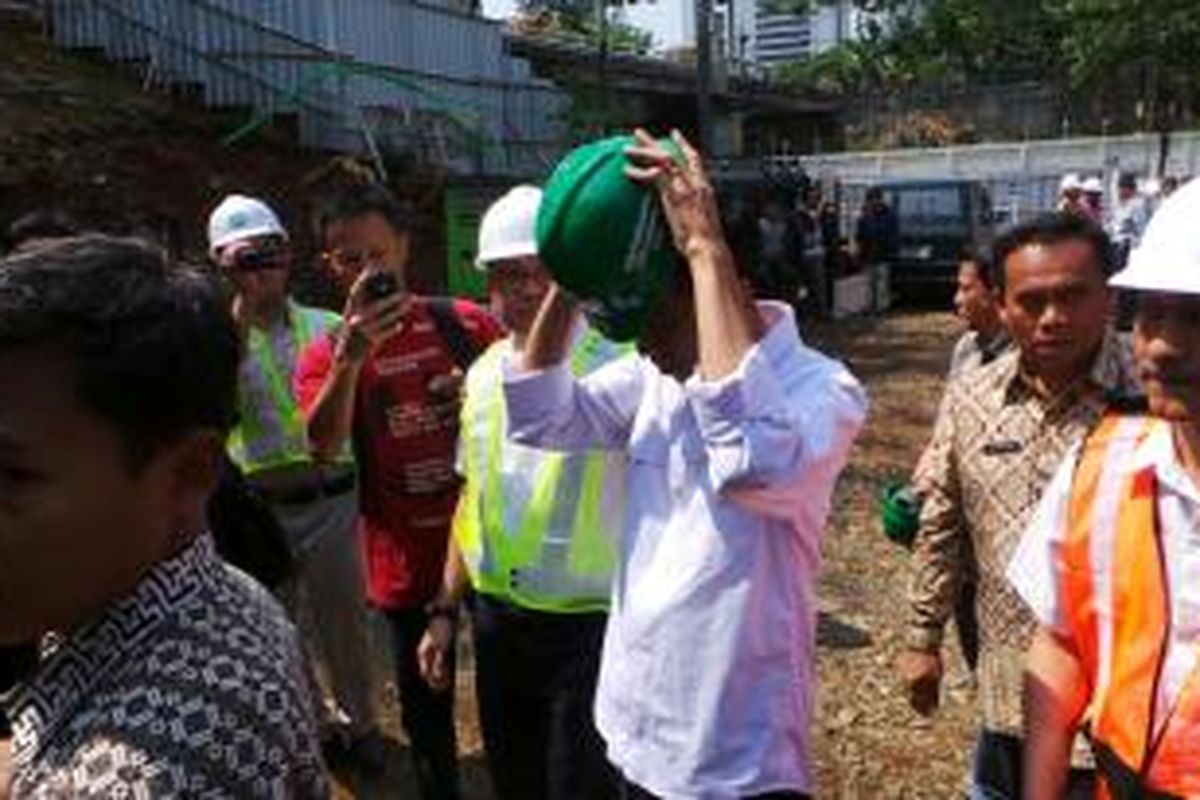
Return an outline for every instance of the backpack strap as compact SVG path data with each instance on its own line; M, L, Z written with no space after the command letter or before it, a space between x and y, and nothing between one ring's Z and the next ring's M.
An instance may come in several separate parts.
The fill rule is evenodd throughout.
M480 354L481 348L466 330L453 304L453 298L435 297L429 299L428 308L434 325L443 341L446 345L456 366L465 372Z

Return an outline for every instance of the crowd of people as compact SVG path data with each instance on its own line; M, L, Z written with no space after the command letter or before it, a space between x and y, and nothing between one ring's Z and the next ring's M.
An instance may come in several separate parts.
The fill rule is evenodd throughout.
M558 171L545 186L515 186L492 203L480 225L475 264L486 278L488 306L408 290L414 218L386 187L361 175L332 183L311 200L321 264L344 298L339 312L304 305L290 295L294 237L264 198L228 195L207 218L208 268L185 266L145 241L83 231L54 214L28 218L12 229L0 272L0 727L0 797L329 797L331 768L381 776L387 765L368 615L383 618L420 800L461 798L453 714L461 624L469 619L479 716L489 771L498 800L799 799L816 794L809 730L814 711L816 594L822 536L838 476L867 413L867 394L845 366L802 342L792 302L753 298L744 268L774 273L789 251L806 248L779 207L757 219L761 262L739 265L700 155L678 134L669 145L641 133L597 149L588 169ZM1200 227L1200 181L1178 188L1153 214L1135 207L1136 181L1103 225L1072 206L1019 225L961 260L954 304L969 330L955 348L935 427L913 474L912 582L898 675L916 712L932 715L940 702L945 628L952 617L979 689L981 727L968 781L970 798L1200 798ZM600 250L619 254L626 273L668 265L641 307L565 289ZM561 221L577 197L635 203L629 243ZM1133 337L1115 331L1115 289L1136 297ZM895 235L883 207L858 235L883 247ZM823 202L811 195L811 234L821 235ZM656 224L668 259L655 261ZM572 235L547 243L552 224Z
M1118 263L1123 264L1128 255L1138 244L1155 210L1176 191L1180 184L1179 178L1167 176L1161 180L1152 178L1141 179L1131 171L1113 174L1108 182L1099 176L1082 177L1076 173L1068 173L1060 180L1057 210L1086 217L1102 227L1108 234L1117 253Z

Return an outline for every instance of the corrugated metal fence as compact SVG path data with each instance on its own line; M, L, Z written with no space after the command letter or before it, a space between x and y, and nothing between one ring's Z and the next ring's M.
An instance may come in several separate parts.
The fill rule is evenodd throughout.
M523 175L540 173L560 154L565 137L564 111L569 98L550 83L532 77L528 62L506 54L499 24L436 6L399 0L51 0L47 3L55 41L63 47L103 49L110 59L141 63L147 80L198 85L210 107L247 107L263 115L297 113L302 137L307 145L341 151L376 147L434 157L459 174Z

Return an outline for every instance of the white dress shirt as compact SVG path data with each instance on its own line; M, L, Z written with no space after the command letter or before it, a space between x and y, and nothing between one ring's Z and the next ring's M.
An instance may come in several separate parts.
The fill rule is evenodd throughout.
M1137 446L1126 466L1131 474L1152 466L1156 473L1158 493L1156 500L1170 606L1170 632L1155 709L1156 727L1163 723L1173 701L1179 694L1200 656L1200 539L1200 490L1181 466L1168 425L1162 425ZM1062 466L1043 496L1042 504L1010 564L1007 577L1043 625L1062 633L1068 633L1065 613L1058 590L1062 581L1057 555L1067 533L1071 486L1079 453L1078 445Z
M612 761L630 781L663 798L734 798L776 790L812 791L808 739L814 689L815 591L820 559L819 542L834 484L867 410L866 393L842 365L801 344L790 308L763 302L759 307L770 329L733 374L713 382L694 376L684 384L663 373L646 357L623 359L574 382L564 365L534 374L507 368L506 383L511 435L522 442L555 449L607 448L625 450L629 457L627 503L596 700L596 720Z

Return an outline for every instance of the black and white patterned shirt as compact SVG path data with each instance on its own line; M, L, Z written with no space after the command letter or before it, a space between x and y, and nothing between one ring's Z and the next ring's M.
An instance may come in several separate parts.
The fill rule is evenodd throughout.
M17 691L9 709L13 728L13 798L327 798L329 791L294 630L275 601L248 578L219 560L207 535L149 573L132 594L109 609L99 620L49 648L34 675Z

